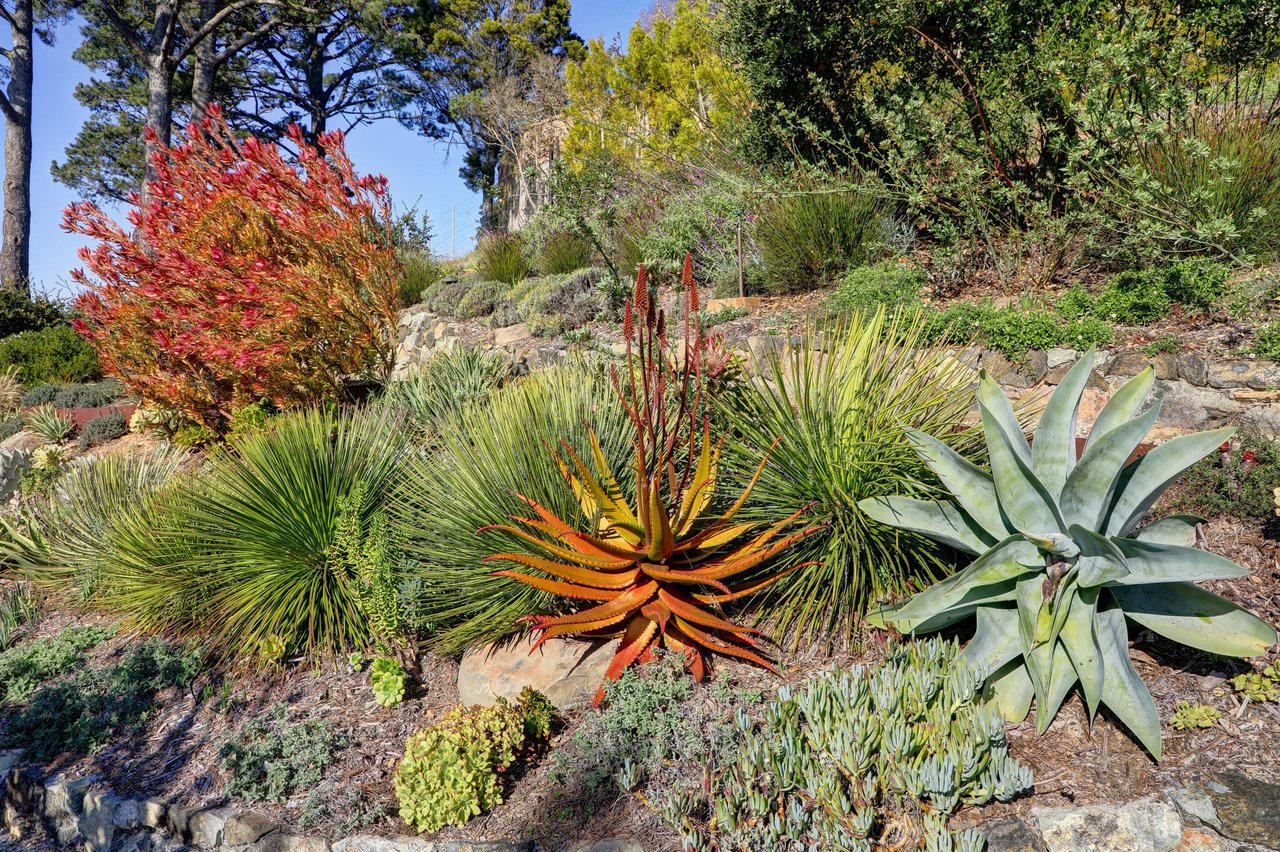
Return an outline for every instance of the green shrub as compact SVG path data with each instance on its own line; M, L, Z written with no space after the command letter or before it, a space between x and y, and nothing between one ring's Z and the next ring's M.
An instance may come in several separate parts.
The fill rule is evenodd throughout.
M1068 320L1079 320L1091 314L1094 307L1094 301L1088 290L1082 285L1075 285L1059 296L1054 304L1054 308L1059 315Z
M30 431L48 443L57 444L69 437L74 430L74 423L71 417L50 405L42 405L26 412L25 417L26 429Z
M711 313L705 309L698 312L698 326L704 330L748 316L751 312L748 308L726 307Z
M946 819L961 806L1011 800L1032 789L1032 772L1009 755L1004 722L976 692L981 680L965 664L954 644L934 640L906 643L890 650L883 665L832 670L814 677L796 689L781 688L758 722L740 710L734 717L737 746L696 767L695 782L680 789L650 788L653 804L687 849L870 849L873 844L904 848L923 839L926 848L975 852L985 846L980 834L972 829L952 833ZM643 780L623 772L624 787Z
M82 754L94 752L120 733L135 730L158 709L157 695L166 688L189 688L201 671L200 652L152 638L128 650L117 665L97 670L79 669L72 678L45 685L31 695L22 709L13 715L6 739L9 746L24 748L29 759L45 761L64 753Z
M235 409L231 414L228 420L227 440L234 442L265 431L274 415L278 414L279 410L271 400L265 398L254 403Z
M0 419L0 442L21 431L25 428L25 418L21 413L17 413L10 416Z
M1114 277L1098 294L1093 309L1094 315L1109 321L1127 325L1146 325L1164 318L1169 311L1171 300L1164 287L1148 273L1124 272Z
M404 698L406 689L407 673L399 662L391 658L379 657L373 661L370 670L371 685L376 703L384 707L391 707L400 703Z
M594 319L604 309L599 288L601 276L597 269L585 269L566 275L529 279L523 285L512 290L510 297L531 334L541 337L552 337L582 326Z
M1207 517L1228 516L1264 520L1273 517L1276 506L1273 490L1280 486L1280 449L1275 442L1253 431L1245 431L1236 436L1227 453L1215 453L1193 465L1184 475L1173 504L1176 509Z
M365 483L357 483L350 493L341 499L331 555L332 570L347 578L359 606L368 621L371 634L382 643L397 644L405 637L404 620L398 596L397 584L402 554L388 527L384 509L380 505L370 517L368 513L369 495Z
M941 313L932 315L923 335L924 340L934 344L946 342L960 344L974 340L1015 360L1024 357L1030 350L1043 350L1054 347L1068 347L1082 350L1112 342L1115 332L1105 321L1092 316L1071 319L1047 309L1009 307L1000 309L990 305L960 303L951 306Z
M573 231L555 231L545 237L537 252L536 264L538 272L543 276L565 274L591 266L595 256L595 250L591 242Z
M975 557L965 570L900 604L883 608L869 621L907 633L932 632L974 615L977 633L963 654L1008 721L1023 721L1035 696L1037 733L1044 734L1068 695L1077 685L1091 718L1104 704L1158 761L1162 750L1159 716L1150 693L1130 661L1128 622L1201 652L1245 659L1263 654L1277 641L1276 629L1242 608L1194 583L1242 577L1249 571L1225 558L1193 546L1199 519L1179 514L1146 524L1146 515L1172 481L1231 435L1229 428L1177 437L1128 462L1160 413L1160 402L1143 409L1156 378L1150 366L1114 393L1098 417L1079 459L1074 423L1096 360L1091 350L1072 367L1049 398L1031 443L1002 389L989 375L981 376L977 396L992 473L977 468L932 437L913 430L909 435L913 446L945 485L948 498L935 502L897 495L863 500L858 506L871 518L891 528L914 531Z
M73 673L82 666L87 651L111 637L113 631L97 627L67 627L52 638L33 640L0 653L0 688L5 705L12 705L25 701L46 681Z
M39 330L66 323L67 319L65 310L60 304L44 297L31 298L27 293L5 287L0 290L0 338L5 338L20 333Z
M219 757L221 766L229 774L224 793L250 803L265 801L282 803L295 794L313 789L322 781L325 771L346 743L344 738L334 733L327 722L317 719L288 722L288 705L282 702L248 721L222 745Z
M1159 275L1161 285L1171 300L1199 312L1207 311L1227 295L1227 283L1231 273L1230 268L1222 264L1202 261L1183 261L1153 272Z
M446 316L457 316L458 306L474 284L474 279L461 279L450 276L446 276L428 287L423 293L422 298L423 302L429 311Z
M90 408L107 406L121 399L125 394L124 385L115 379L109 378L98 382L77 384L43 384L35 386L26 392L22 398L22 405L29 406L48 404L61 408Z
M1161 354L1176 354L1182 350L1182 343L1181 338L1176 335L1168 334L1160 337L1152 341L1142 348L1143 353L1150 357L1154 357Z
M421 832L434 832L447 825L460 826L502 802L504 776L522 758L549 737L553 709L545 697L526 687L514 706L501 698L491 707L453 708L438 724L409 736L403 757L395 772L395 790L400 803L400 818Z
M0 340L0 369L12 366L17 367L19 379L26 385L35 385L48 382L67 383L94 381L101 377L101 369L96 352L89 344L67 325L54 325L35 331L26 331Z
M754 239L760 253L768 289L775 292L791 292L815 289L833 280L845 270L874 259L884 251L881 221L883 212L881 203L860 189L819 188L782 196L766 204L759 210L754 230Z
M528 506L515 495L524 494L564 519L578 518L581 512L547 447L566 442L583 457L590 457L586 423L593 424L612 470L626 470L630 446L625 417L603 366L575 359L495 390L485 402L457 412L440 423L437 451L411 459L389 509L394 532L403 544L407 558L405 590L414 628L432 631L426 640L447 652L460 652L471 644L506 635L515 629L516 619L546 610L550 596L493 575L484 559L513 545L506 535L487 529L497 519L528 513Z
M959 427L973 402L970 373L958 362L941 355L918 357L914 352L926 320L919 310L887 319L883 309L871 315L856 315L824 334L823 348L806 345L785 356L774 353L761 372L772 379L724 396L722 415L739 436L723 448L732 480L744 484L755 472L763 453L780 435L740 519L771 522L803 510L803 521L828 525L786 551L782 565L815 562L782 578L762 594L766 601L761 608L777 620L779 630L795 629L799 637L848 627L868 603L884 595L901 594L949 571L949 554L922 537L888 531L869 522L856 503L865 497L907 491L926 497L936 485L906 438L906 423L958 446L973 446L974 432Z
M1253 353L1264 359L1280 363L1280 324L1268 323L1263 324L1255 329L1252 334L1251 349Z
M452 352L435 352L416 370L406 378L390 384L382 400L396 416L403 417L410 428L425 440L434 434L440 423L457 411L475 403L484 401L511 373L511 362L500 353L459 347Z
M459 301L453 315L462 319L470 319L489 315L493 313L496 307L506 296L510 289L510 285L497 281L486 281L473 282Z
M94 418L86 422L77 439L77 448L83 452L128 434L128 425L123 415L117 411L113 413Z
M477 240L475 254L477 275L483 280L501 282L509 286L517 283L529 275L530 269L526 254L527 247L523 236L515 232L491 232L483 235Z
M83 602L94 600L108 566L120 568L119 555L112 547L112 534L117 522L143 510L150 498L179 472L187 459L187 454L167 448L152 451L101 457L72 467L61 482L60 500L51 502L25 524L5 523L5 541L0 547L5 559L40 585ZM161 542L156 542L156 555L173 556L165 551Z
M445 266L427 250L400 250L397 255L400 262L401 272L399 293L401 307L408 307L422 301L428 288L435 284L446 275Z
M829 309L836 314L846 314L858 311L868 313L883 305L888 309L911 306L919 303L925 277L922 271L895 262L887 262L876 265L856 267L843 274L828 302Z

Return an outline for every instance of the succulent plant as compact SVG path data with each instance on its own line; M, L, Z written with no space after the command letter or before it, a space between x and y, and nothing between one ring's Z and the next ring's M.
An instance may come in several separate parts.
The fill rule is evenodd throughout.
M370 670L371 685L376 703L383 707L391 707L400 703L404 698L406 689L407 673L399 662L391 658L379 657L373 661Z
M0 449L0 501L6 501L19 491L24 477L31 468L32 456L30 452L14 448Z
M490 707L455 707L438 724L411 734L393 778L403 820L421 832L433 832L447 825L459 826L502 801L504 775L529 747L546 740L550 733L551 705L543 695L526 688L514 706L502 698Z
M40 405L27 412L26 417L26 428L44 440L56 444L66 439L74 429L74 423L70 418L57 409L50 405Z
M1234 690L1247 700L1256 703L1275 701L1280 701L1280 662L1272 664L1261 672L1243 673L1232 678L1230 682Z
M626 375L612 379L634 428L634 499L630 501L609 469L594 430L589 435L596 474L566 443L565 450L574 468L556 455L566 483L580 503L584 518L598 520L592 532L581 532L533 500L521 496L538 518L511 517L519 526L489 526L536 546L546 557L508 551L488 557L535 569L536 575L506 569L495 573L549 593L595 605L565 615L536 617L532 622L541 635L534 649L549 638L567 634L622 635L618 650L604 677L614 681L631 663L646 659L657 643L685 654L695 679L701 680L706 670L705 651L747 660L772 669L770 662L754 650L756 630L734 624L722 615L721 606L765 587L782 575L751 572L820 526L783 535L804 508L770 526L734 521L767 461L767 455L744 490L722 515L711 512L722 442L712 443L709 420L699 411L704 398L702 362L706 341L695 324L698 305L690 258L684 270L685 322L683 351L669 351L664 314L651 298L644 268L640 268L633 297L625 303ZM731 580L749 574L747 582L730 587ZM596 696L597 705L603 698L603 686Z
M1079 403L1095 359L1090 351L1066 375L1047 403L1030 445L1008 400L990 376L981 375L978 394L991 471L981 470L929 435L908 432L915 447L953 497L936 503L901 497L877 498L859 503L866 513L880 522L926 534L978 558L965 569L899 605L881 609L875 619L908 633L928 632L975 615L977 632L963 654L982 675L1007 719L1025 718L1035 697L1037 731L1045 731L1071 689L1079 683L1090 716L1105 704L1158 760L1161 753L1160 723L1152 697L1129 659L1127 619L1179 643L1224 656L1253 657L1277 642L1275 629L1238 606L1192 583L1244 576L1248 570L1223 557L1192 547L1201 519L1176 515L1140 526L1155 500L1181 472L1224 442L1233 430L1225 429L1174 438L1129 461L1159 414L1159 402L1139 414L1154 381L1150 367L1117 390L1099 415L1078 457L1075 428Z
M985 845L976 831L950 832L945 818L960 806L1012 800L1032 787L1032 772L1009 755L1003 720L977 693L983 679L965 664L955 643L934 639L891 647L883 665L837 669L820 674L794 690L782 686L758 723L739 708L734 720L736 748L729 759L709 767L707 781L696 789L663 791L656 805L665 820L680 832L685 850L739 849L799 850L824 849L923 848L913 844L923 837L926 849L977 851Z
M1216 724L1221 714L1217 709L1205 704L1197 704L1193 705L1184 700L1179 702L1170 723L1176 730L1188 730L1196 728L1208 728Z

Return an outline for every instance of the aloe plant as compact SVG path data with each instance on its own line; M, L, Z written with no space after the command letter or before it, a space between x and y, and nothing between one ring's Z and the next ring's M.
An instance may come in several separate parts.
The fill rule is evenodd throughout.
M1179 515L1141 525L1156 499L1184 470L1230 438L1230 428L1173 438L1129 462L1159 414L1159 402L1139 413L1155 381L1150 367L1119 389L1100 413L1079 455L1075 433L1080 399L1095 362L1092 351L1080 359L1049 399L1031 442L1026 440L1008 399L989 376L982 374L977 393L990 461L990 473L975 466L933 437L911 430L908 438L953 497L932 503L906 497L873 498L859 504L865 513L883 523L925 534L978 558L967 568L897 606L880 610L874 619L911 634L936 630L974 615L977 631L963 655L987 680L986 688L1008 720L1025 718L1035 697L1037 731L1043 734L1072 688L1078 684L1091 717L1104 704L1158 760L1161 754L1160 725L1153 699L1129 659L1127 620L1182 644L1223 656L1253 657L1278 641L1274 628L1236 605L1192 583L1244 576L1247 570L1226 558L1192 547L1201 518Z

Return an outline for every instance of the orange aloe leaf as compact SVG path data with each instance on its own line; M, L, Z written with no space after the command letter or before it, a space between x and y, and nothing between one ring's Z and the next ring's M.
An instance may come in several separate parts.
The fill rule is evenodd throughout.
M593 460L600 474L601 484L602 489L610 498L624 513L624 521L634 527L639 527L639 522L632 511L621 488L610 469L594 429L590 429L588 434Z
M623 569L634 565L639 557L625 558L592 555L570 548L560 546L544 539L513 527L502 525L495 525L490 527L482 528L479 532L490 529L498 529L529 542L541 549L562 559L567 559L587 567L609 571ZM516 517L512 520L524 520Z
M781 441L781 437L777 437L774 441L765 455L752 478L735 503L719 518L719 522L727 522L732 519L747 501L755 485L762 474L773 448Z
M615 680L621 676L623 670L633 663L652 643L656 633L657 623L642 615L633 619L628 625L620 641L619 648L605 674L605 680Z
M495 571L493 575L512 579L542 591L565 597L584 600L603 601L611 600L617 595L612 592L534 576L511 570Z
M676 625L692 640L710 650L756 663L776 674L777 670L772 663L762 656L752 651L730 643L703 631L689 622L676 615Z
M784 570L744 586L734 588L729 595L693 593L694 599L702 603L720 604L740 599L763 589L790 573L801 568L819 564L822 562L815 560L794 564Z
M640 526L626 500L616 501L611 497L577 454L569 445L565 443L564 448L578 470L578 483L593 500L601 516L625 539L639 541L640 537Z
M664 632L663 640L672 652L683 654L686 664L695 680L700 683L706 676L706 666L702 655L696 645L683 636L676 629L671 629Z
M741 633L750 634L760 632L754 628L737 625L701 608L692 600L683 596L676 592L659 589L659 599L677 616L693 623L706 627L725 631L731 633Z
M826 527L820 525L803 530L773 544L769 547L739 558L727 561L714 570L708 575L718 580L729 577L746 571L762 563L798 541Z
M694 486L685 491L675 527L681 535L687 533L690 526L701 514L713 495L715 466L711 446L709 421L704 420L704 426L701 450L693 478ZM717 460L723 440L716 444L714 454Z
M556 537L575 537L599 551L596 555L602 555L620 557L629 557L635 552L608 544L597 537L589 536L575 529L551 512L536 502L522 495L516 495L534 510L545 523L545 527L534 527L549 532L554 531ZM594 517L594 513L587 516ZM524 519L520 521L530 523Z
M698 573L698 570L674 571L661 566L650 563L641 563L639 570L654 580L685 585L709 585L722 590L726 594L732 593L730 589L716 578Z
M649 492L649 505L650 523L652 534L649 545L649 558L654 561L669 559L674 549L674 538L665 507L661 499L661 482L656 478Z
M578 566L564 564L540 557L511 552L493 554L485 558L484 562L497 561L508 561L517 563L572 582L596 588L618 590L624 589L634 584L638 578L640 573L638 568L615 574L606 573Z
M717 521L715 525L709 527L701 533L682 542L678 548L678 552L687 552L697 550L711 552L735 541L758 527L757 523L749 522L726 526Z
M655 595L658 587L657 583L649 581L620 593L613 600L591 608L567 615L556 617L556 626L577 626L577 630L594 629L598 628L585 626L604 620L610 620L606 624L618 621L628 613L637 610L652 599Z
M671 615L671 611L669 607L660 600L654 600L642 607L641 614L650 619L656 622L659 626L660 631L665 632L668 621Z

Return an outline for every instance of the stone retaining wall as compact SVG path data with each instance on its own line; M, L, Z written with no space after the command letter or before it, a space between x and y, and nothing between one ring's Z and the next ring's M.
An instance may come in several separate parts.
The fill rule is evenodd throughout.
M1147 355L1138 349L1101 350L1083 406L1079 427L1086 428L1111 392L1149 365L1155 369L1156 382L1152 395L1163 403L1154 434L1157 440L1176 434L1230 425L1254 429L1270 437L1280 437L1280 364L1259 360L1239 359L1223 360L1192 353ZM520 374L561 360L571 349L563 340L533 338L522 324L496 329L449 321L418 307L402 312L394 379L408 375L435 353L469 345L504 352L512 358L513 372ZM955 353L963 362L996 375L1013 396L1056 385L1080 355L1073 349L1032 350L1025 359L1016 363L997 352L972 348ZM748 373L757 372L770 354L804 342L781 335L761 334L727 338L727 344L743 355ZM621 353L621 343L595 342L589 345L614 355Z

